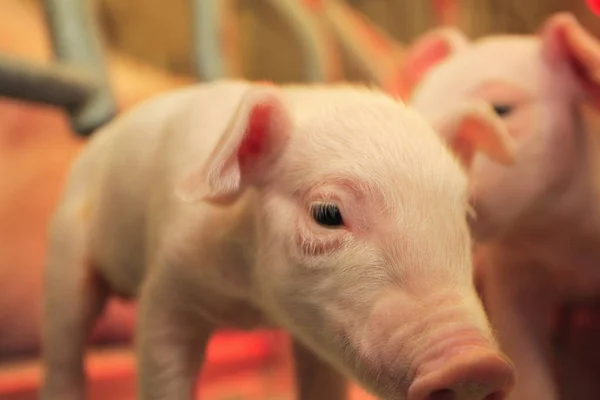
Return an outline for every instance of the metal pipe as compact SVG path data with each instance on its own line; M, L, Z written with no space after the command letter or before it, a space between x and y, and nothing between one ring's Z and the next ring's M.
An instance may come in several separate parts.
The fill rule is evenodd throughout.
M55 56L60 63L79 67L92 75L98 86L91 97L80 107L71 113L71 123L73 128L78 134L87 136L93 131L113 118L117 111L117 107L110 87L102 43L99 36L97 23L94 17L93 0L44 0L44 7L52 44Z
M285 19L299 43L301 52L303 53L305 64L305 80L308 82L322 82L327 81L328 76L327 69L327 49L319 34L319 28L317 22L303 4L297 0L292 1L288 0L266 0L281 17Z
M221 19L218 1L212 0L193 0L191 5L193 18L192 25L192 32L193 36L192 43L193 47L192 51L195 61L195 68L197 77L202 80L210 81L226 77L225 58L220 44L219 35Z
M227 77L229 60L222 47L221 41L223 16L221 15L227 7L231 7L230 0L193 0L192 5L193 22L192 27L196 75L203 80L213 80ZM327 50L319 35L319 28L316 21L304 6L297 0L268 0L269 5L281 16L290 27L299 44L300 51L303 53L305 65L305 80L311 82L322 82L328 80L327 61Z
M64 108L69 112L74 113L93 96L97 86L93 80L80 71L64 68L39 65L3 55L0 55L0 96L8 97L26 101L41 103Z
M369 26L364 18L360 18L352 12L351 8L341 1L337 0L330 0L323 3L322 12L324 17L337 40L349 56L352 61L356 63L366 76L368 81L381 86L385 80L385 74L390 68L393 60L391 51L379 51L368 40L374 35L378 38L379 45L385 44L391 50L391 40L374 26Z

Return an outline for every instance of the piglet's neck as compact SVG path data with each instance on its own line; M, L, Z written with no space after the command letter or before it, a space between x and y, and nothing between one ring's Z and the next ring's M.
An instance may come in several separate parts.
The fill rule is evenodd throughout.
M185 233L182 240L177 240L176 249L173 253L174 263L187 266L191 274L189 279L203 284L216 295L240 299L252 298L253 276L256 254L256 236L255 211L257 202L255 194L249 190L232 204L216 207L205 205L197 206L191 205L195 210L185 214ZM197 224L189 223L196 219L203 222Z
M532 242L537 238L544 243L552 242L569 244L574 240L580 240L600 250L600 200L600 162L597 157L600 153L600 117L595 129L590 120L589 111L575 105L573 114L572 131L562 133L572 136L574 141L572 162L549 192L532 207L532 211L508 232L505 238L507 242ZM562 240L568 236L569 240Z
M587 236L596 236L600 240L600 182L600 162L597 158L600 154L600 118L596 116L584 105L577 104L573 106L572 132L566 132L573 137L574 145L573 149L574 153L572 165L563 177L562 183L557 188L552 206L548 207L545 217L551 222L557 220L567 224L570 228ZM594 123L593 117L598 120Z
M254 190L247 190L236 202L228 207L227 216L227 220L219 234L222 244L231 256L236 256L231 261L243 265L248 268L252 268L256 261L257 235L256 213L258 201L257 194Z

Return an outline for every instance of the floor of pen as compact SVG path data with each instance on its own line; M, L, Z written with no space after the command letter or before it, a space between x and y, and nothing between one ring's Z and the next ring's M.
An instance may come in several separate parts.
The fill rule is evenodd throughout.
M231 362L228 369L221 366L217 368L209 363L201 378L198 393L203 400L294 400L293 389L294 385L290 355L283 341L277 345L282 349L266 356L258 350L254 356L248 356L244 362ZM571 316L570 330L562 336L563 345L558 356L557 367L561 374L563 385L563 398L569 399L588 400L600 398L600 321L600 312L593 312L583 310ZM130 350L110 349L96 352L90 357L91 369L96 371L90 391L90 400L135 400L135 391L133 358ZM38 398L36 392L39 381L39 365L35 362L25 362L2 367L0 364L0 400L33 400ZM353 384L351 391L351 400L374 400ZM228 350L235 352L235 345Z
M198 396L204 400L292 400L294 383L291 358L288 348L288 339L283 335L276 333L270 337L262 338L248 334L222 338L217 346L219 354L207 357L209 361L203 370L198 387ZM126 347L95 349L88 357L87 366L91 381L88 393L90 400L135 400L135 368L132 352ZM0 364L0 400L36 400L41 374L39 362L33 360ZM351 400L373 400L356 386L352 386L351 391ZM265 342L270 342L271 346L265 346Z

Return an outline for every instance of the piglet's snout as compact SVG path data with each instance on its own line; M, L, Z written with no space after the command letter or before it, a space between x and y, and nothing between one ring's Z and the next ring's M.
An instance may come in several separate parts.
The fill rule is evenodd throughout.
M513 365L493 348L474 346L466 346L458 351L453 351L451 356L443 356L439 359L434 361L435 367L429 369L423 373L418 375L409 390L408 400L504 400L512 390L515 380Z

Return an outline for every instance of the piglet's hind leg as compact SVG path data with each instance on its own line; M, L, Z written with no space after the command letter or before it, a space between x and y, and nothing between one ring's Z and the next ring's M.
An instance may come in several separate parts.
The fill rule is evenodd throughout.
M49 254L45 272L44 293L43 359L45 374L40 395L41 400L83 400L85 396L84 354L86 342L95 321L103 309L108 294L105 286L91 268L87 252L85 224L77 215L72 215L69 209L58 214L51 226Z

